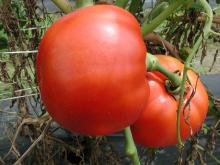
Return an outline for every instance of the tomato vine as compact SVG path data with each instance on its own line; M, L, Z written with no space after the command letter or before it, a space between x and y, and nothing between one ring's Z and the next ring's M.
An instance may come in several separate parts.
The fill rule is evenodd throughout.
M184 94L185 88L185 83L187 79L187 71L190 67L190 63L193 58L198 50L202 43L203 36L200 36L198 40L196 42L191 52L187 58L184 64L183 78L182 80L180 92L180 98L179 105L177 111L177 128L178 146L179 151L181 154L181 150L183 149L183 144L181 140L180 129L180 110L182 106ZM213 19L213 14L212 10L210 6L207 2L206 0L200 0L200 2L204 9L208 17L207 18L203 32L204 32L204 38L206 41L211 33L210 32Z
M66 14L71 12L71 10L72 12L74 8L72 4L67 0L52 0L53 3L59 8L60 8L61 11Z
M93 5L93 0L77 0L76 3L76 7L79 8L85 7Z
M193 58L195 55L201 44L203 39L206 40L211 34L215 34L219 35L211 30L211 26L213 18L213 14L212 10L210 6L207 2L206 0L199 0L200 3L207 15L207 18L205 24L203 35L199 37L190 53L185 62L184 66L183 77L181 81L181 83L179 77L175 76L173 76L173 74L163 70L160 66L156 68L158 69L163 73L167 75L171 75L169 79L176 79L172 81L176 87L180 86L180 91L179 95L180 97L180 101L178 105L177 114L177 123L176 129L177 127L178 147L179 153L181 153L183 148L183 144L181 139L180 130L180 110L182 106L184 93L185 89L185 85L187 78L187 72L189 68L190 70L190 63ZM154 31L155 27L156 28L173 13L179 8L182 7L186 7L187 5L192 3L192 0L186 0L188 1L181 0L177 0L170 4L166 10L165 10L156 17L150 22L149 23L147 19L142 25L142 35L145 36L150 32ZM134 147L132 136L129 132L130 128L126 128L125 131L126 141L130 141L131 145L127 145L126 144L128 153L134 153L135 156L131 156L131 154L128 154L131 158L133 160L134 164L138 164L137 151ZM56 5L65 13L69 13L72 9L66 2L65 0L53 0ZM81 0L77 1L78 7L79 7L85 6L93 4L91 0ZM128 0L116 0L115 4L123 8L125 8L128 3ZM132 146L131 148L128 146ZM132 150L132 152L129 151ZM174 77L176 78L171 78Z
M130 0L116 0L115 5L116 5L120 7L125 8L129 1Z

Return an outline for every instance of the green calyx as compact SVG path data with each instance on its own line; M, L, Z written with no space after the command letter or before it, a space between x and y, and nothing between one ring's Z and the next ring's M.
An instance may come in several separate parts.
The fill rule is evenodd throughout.
M150 71L158 71L166 76L168 79L165 83L166 88L168 92L174 95L178 94L180 90L181 81L181 77L177 74L169 71L160 64L158 58L155 56L149 53L147 53L146 64L147 66L147 70Z
M170 80L166 80L165 82L165 86L168 92L173 95L175 96L179 94L180 90L180 86L176 86L175 88Z

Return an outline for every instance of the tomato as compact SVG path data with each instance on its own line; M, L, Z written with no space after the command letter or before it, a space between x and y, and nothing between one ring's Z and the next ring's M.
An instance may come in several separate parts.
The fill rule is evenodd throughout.
M149 88L146 84L146 77L145 79L146 69L145 61L146 53L146 47L141 34L141 30L137 21L130 13L125 10L115 6L109 5L96 5L80 9L63 17L54 23L46 32L40 44L36 62L37 78L43 103L44 103L47 110L54 120L58 122L63 127L72 131L87 135L104 135L119 131L135 122L144 109L149 93Z
M139 119L133 124L131 128L134 138L135 142L142 145L152 147L161 147L173 145L177 144L177 133L176 129L177 115L177 109L179 100L167 92L165 87L165 83L166 77L160 73L156 72L148 72L146 76L148 83L150 87L150 95L144 111L141 115ZM192 70L188 70L187 74L190 82L186 83L186 92L185 92L183 105L181 111L181 125L180 129L181 137L184 141L192 135L199 131L204 120L206 116L208 108L208 96L206 91L202 83L198 78L198 77ZM160 64L172 72L179 71L183 74L183 69L184 65L176 59L172 57L163 55L157 55L159 60ZM186 103L190 99L190 104ZM186 108L183 107L186 106Z

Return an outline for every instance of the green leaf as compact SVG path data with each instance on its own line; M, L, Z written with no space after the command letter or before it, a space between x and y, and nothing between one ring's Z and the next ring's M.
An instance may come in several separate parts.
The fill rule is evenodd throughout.
M149 15L148 19L151 20L155 18L162 12L165 10L166 10L166 9L169 5L169 3L167 2L160 2L162 3L158 3L151 11Z
M0 50L5 49L7 48L8 44L8 42L6 38L4 37L0 37Z
M206 135L208 134L209 128L207 125L208 124L203 123L202 128L203 133Z
M220 6L216 7L215 9L213 9L216 14L216 15L220 15Z
M196 2L195 2L192 4L192 8L199 9L203 9L203 8L201 4L202 3Z
M131 5L130 3L129 11L134 15L140 11L141 8L142 10L143 5L142 0L132 0Z

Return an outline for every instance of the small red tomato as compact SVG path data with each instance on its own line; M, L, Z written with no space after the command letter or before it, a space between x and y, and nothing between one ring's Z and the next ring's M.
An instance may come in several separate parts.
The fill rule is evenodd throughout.
M137 21L130 13L123 9L112 5L96 5L80 9L63 17L54 23L48 30L41 41L37 58L37 78L43 102L50 115L63 127L75 132L90 135L104 135L119 131L135 122L144 109L149 93L149 88L146 84L145 76L146 72L145 60L146 48L141 34L141 30Z
M177 144L177 130L176 126L177 118L177 110L179 99L177 99L167 92L165 85L165 81L167 78L159 72L148 72L146 77L150 88L150 95L144 111L138 120L132 126L132 131L134 138L135 142L142 145L152 147L161 147L173 145ZM180 131L182 140L185 140L190 137L190 135L194 134L200 129L205 118L207 113L208 107L208 96L206 91L203 85L196 74L192 71L190 69L187 73L190 83L188 81L183 104L181 111L181 126ZM158 55L159 63L171 72L179 71L183 74L183 69L184 65L176 59L172 57L163 55ZM187 101L190 100L188 105ZM183 107L186 106L186 108Z

